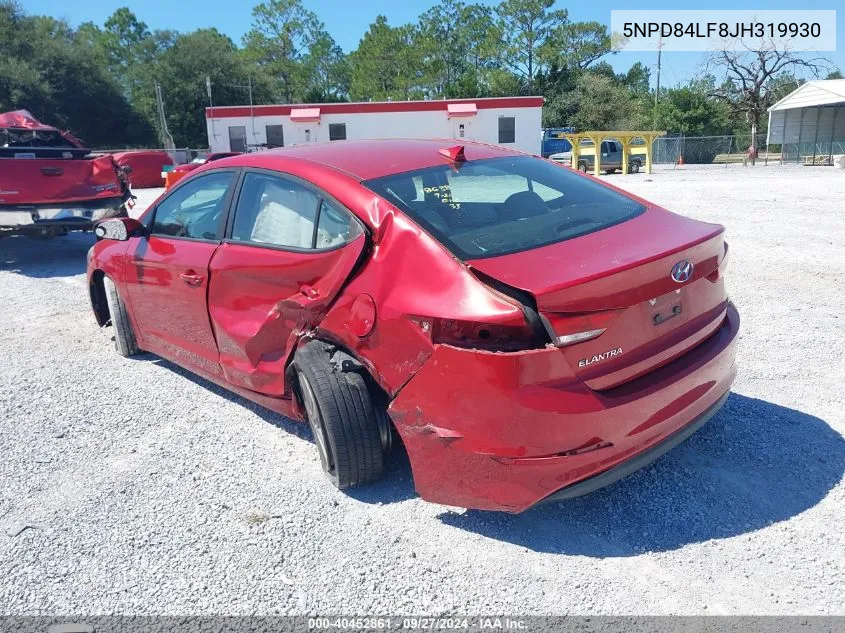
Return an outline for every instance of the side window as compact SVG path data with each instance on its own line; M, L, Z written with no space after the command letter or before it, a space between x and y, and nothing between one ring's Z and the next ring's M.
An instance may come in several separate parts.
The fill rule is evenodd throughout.
M244 179L235 213L232 235L233 240L284 247L303 248L312 248L318 199L314 192L299 184L288 179L257 173L248 173Z
M160 235L214 240L220 237L220 223L228 192L235 177L235 172L227 171L206 174L187 183L175 190L156 207L155 212L152 233Z
M500 117L498 120L498 142L501 144L509 144L515 142L515 117Z
M316 241L316 248L327 248L335 246L351 241L359 236L363 230L350 216L346 211L339 209L324 199L321 204Z

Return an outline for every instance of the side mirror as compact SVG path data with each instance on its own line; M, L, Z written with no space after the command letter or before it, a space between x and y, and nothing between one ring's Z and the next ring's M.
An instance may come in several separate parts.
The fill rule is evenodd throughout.
M145 234L146 229L137 219L131 218L114 218L107 219L97 224L94 229L94 234L98 240L107 239L118 241L126 241L131 237Z

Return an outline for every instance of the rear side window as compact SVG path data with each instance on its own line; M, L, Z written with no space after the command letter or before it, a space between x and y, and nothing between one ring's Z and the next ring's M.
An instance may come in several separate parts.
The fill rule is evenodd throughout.
M361 234L362 230L359 224L353 220L347 212L324 200L323 200L320 208L315 247L319 249L335 247L353 240Z
M161 201L155 209L152 233L166 236L213 240L219 239L221 220L228 193L236 175L233 171L207 173L194 179L176 189Z
M257 173L248 173L244 179L235 214L232 239L281 247L312 248L317 209L318 197L313 191L291 180Z
M363 230L347 211L323 199L313 190L291 179L260 173L247 173L244 179L236 208L232 236L232 240L283 248L302 249L325 249L342 245L361 235Z
M366 186L398 207L435 237L457 256L463 259L493 257L540 247L603 229L634 217L646 210L643 205L591 179L585 178L565 168L537 158L520 156L467 162L456 166L446 165L394 175L365 182ZM418 183L422 184L420 196Z

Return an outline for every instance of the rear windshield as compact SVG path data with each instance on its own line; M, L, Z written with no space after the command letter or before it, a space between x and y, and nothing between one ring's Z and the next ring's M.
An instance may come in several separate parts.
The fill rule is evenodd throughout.
M632 218L644 211L643 205L593 180L547 161L531 157L506 157L439 166L371 180L363 184L405 212L461 259L475 259L498 256L543 246L597 231Z

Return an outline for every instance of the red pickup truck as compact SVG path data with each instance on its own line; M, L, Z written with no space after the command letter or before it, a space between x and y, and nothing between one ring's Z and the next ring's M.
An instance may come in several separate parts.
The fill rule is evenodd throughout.
M0 237L18 234L47 238L77 230L90 230L95 222L108 217L125 216L133 200L125 168L119 166L110 155L96 156L71 134L40 122L24 109L0 114Z

